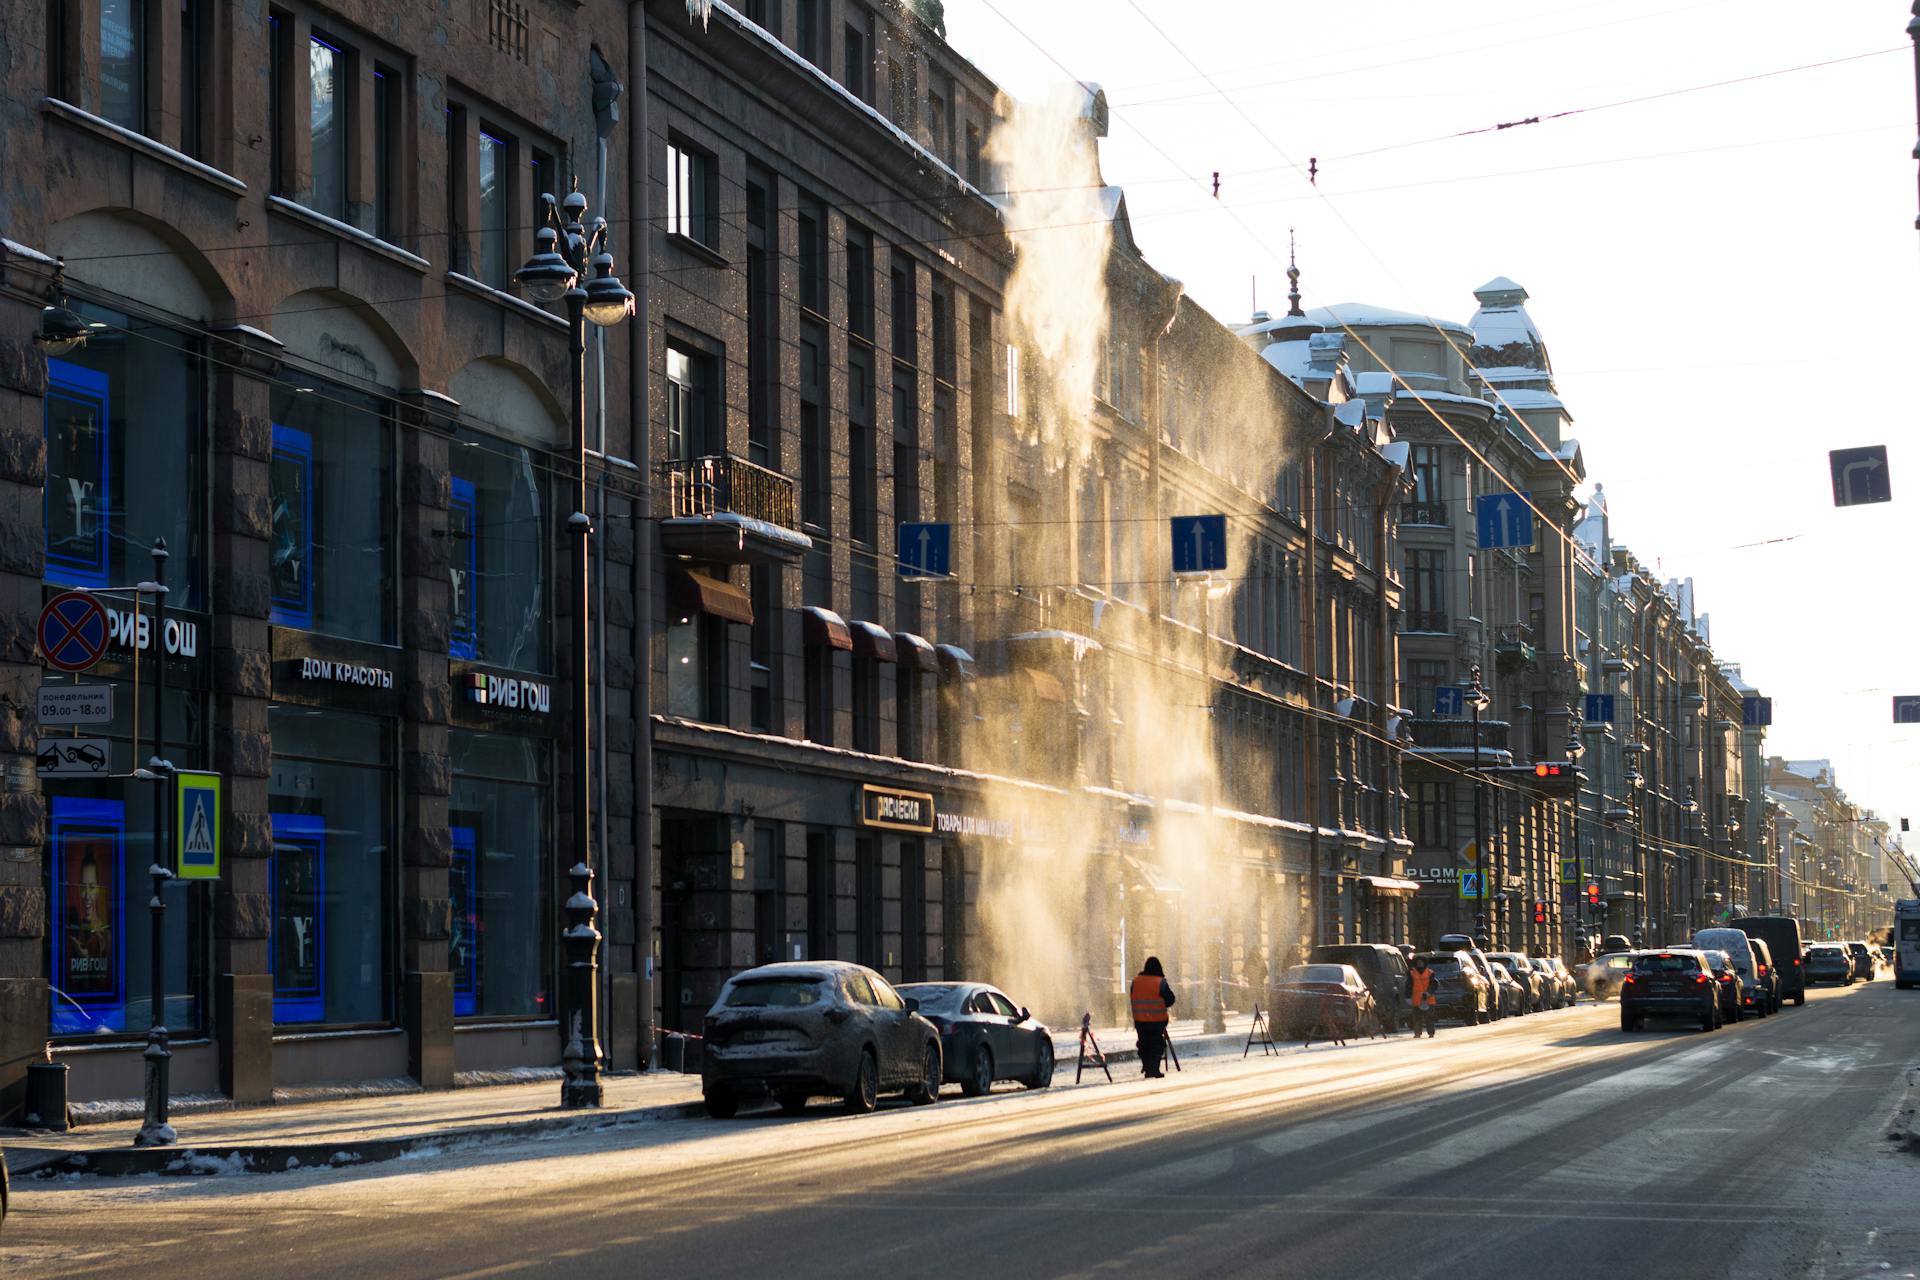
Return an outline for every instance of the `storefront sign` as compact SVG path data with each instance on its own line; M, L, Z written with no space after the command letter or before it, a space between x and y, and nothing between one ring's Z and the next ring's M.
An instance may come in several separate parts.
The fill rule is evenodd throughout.
M539 715L549 714L551 710L551 687L545 683L509 676L504 676L470 670L461 678L468 701L479 706L505 710L516 710Z
M936 828L934 800L930 794L899 790L863 784L861 791L860 821L864 826L893 830L932 834Z
M486 668L457 660L449 663L449 680L452 693L451 720L456 726L489 731L548 736L557 730L555 691L546 678Z
M396 714L403 682L396 678L399 650L275 627L270 640L273 669L273 697L279 701L363 711L376 714Z
M395 685L392 671L368 665L351 663L308 657L299 660L297 668L299 678L303 680L340 683L378 689L392 689Z
M1016 824L1012 819L973 814L946 808L936 813L936 829L941 835L959 839L986 839L1007 842L1015 840Z
M154 618L149 614L109 608L106 612L108 618L111 645L119 649L149 651L153 648ZM165 652L171 656L192 658L198 656L198 623L192 619L170 616L165 621L164 640Z
M1409 866L1404 873L1405 879L1427 883L1450 884L1456 881L1459 875L1458 868L1451 866L1441 866L1421 867Z

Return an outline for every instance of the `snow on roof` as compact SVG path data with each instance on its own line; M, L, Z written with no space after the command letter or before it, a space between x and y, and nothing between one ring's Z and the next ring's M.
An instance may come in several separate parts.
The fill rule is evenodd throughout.
M1291 337L1318 331L1324 327L1309 317L1284 314L1278 317L1258 319L1234 329L1238 336L1248 337L1262 335L1274 335L1275 341L1284 341Z
M1565 408L1563 401L1551 391L1515 387L1502 389L1500 393L1500 400L1515 410L1542 409L1551 409L1564 412Z
M1275 342L1267 345L1260 353L1262 359L1297 385L1303 385L1313 367L1310 349L1307 344L1295 342Z
M1342 303L1307 311L1306 318L1323 326L1348 327L1411 326L1422 328L1437 327L1470 338L1473 332L1466 326L1451 320L1360 303Z

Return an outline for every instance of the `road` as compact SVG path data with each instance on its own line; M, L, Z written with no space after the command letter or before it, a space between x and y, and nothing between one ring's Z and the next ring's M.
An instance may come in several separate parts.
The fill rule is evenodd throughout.
M466 1151L348 1171L198 1179L80 1180L20 1187L0 1255L2 1276L153 1276L156 1266L190 1264L195 1277L430 1277L447 1280L552 1272L575 1276L1197 1276L1428 1277L1896 1277L1920 1274L1920 1157L1888 1140L1888 1124L1920 1055L1920 997L1885 982L1814 993L1807 1007L1709 1034L1673 1029L1622 1036L1614 1006L1587 1006L1412 1040L1286 1049L1281 1059L1195 1061L1170 1079L1072 1087L1069 1063L1057 1088L844 1117L822 1104L807 1115L682 1121Z

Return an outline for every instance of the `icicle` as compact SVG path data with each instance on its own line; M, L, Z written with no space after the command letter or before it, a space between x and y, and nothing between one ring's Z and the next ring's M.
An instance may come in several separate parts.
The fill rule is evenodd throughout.
M686 0L686 6L690 22L697 19L705 30L710 21L712 6L712 0Z

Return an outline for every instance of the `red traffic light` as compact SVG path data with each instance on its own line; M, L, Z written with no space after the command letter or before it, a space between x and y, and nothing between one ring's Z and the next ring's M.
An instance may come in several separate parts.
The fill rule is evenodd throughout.
M1589 882L1586 887L1587 902L1591 905L1599 905L1601 901L1601 891L1598 882Z
M1537 762L1534 771L1537 777L1559 777L1567 767L1558 763Z
M1536 901L1534 904L1534 922L1537 924L1545 924L1547 921L1547 904L1543 901Z

